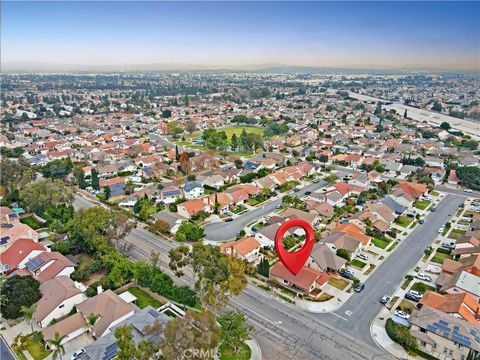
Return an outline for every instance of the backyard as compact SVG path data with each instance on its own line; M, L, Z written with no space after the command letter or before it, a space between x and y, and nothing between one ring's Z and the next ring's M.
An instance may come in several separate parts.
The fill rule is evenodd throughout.
M20 219L20 222L31 227L32 229L36 230L45 226L44 224L37 220L32 216L28 216Z
M136 301L135 303L141 310L149 305L156 309L163 305L161 302L155 299L150 295L141 289L137 287L131 287L127 290L138 299Z

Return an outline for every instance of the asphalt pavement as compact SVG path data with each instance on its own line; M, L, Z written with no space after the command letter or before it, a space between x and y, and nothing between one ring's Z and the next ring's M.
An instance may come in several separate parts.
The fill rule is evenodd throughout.
M246 226L251 223L255 222L274 211L282 202L281 195L279 198L264 204L255 209L250 211L239 217L235 218L230 222L219 222L207 224L204 228L205 232L205 239L209 241L220 242L230 240L236 238L239 232ZM293 195L300 197L305 196L305 192L310 191L312 192L326 186L328 183L322 180L317 183L313 183L306 186Z

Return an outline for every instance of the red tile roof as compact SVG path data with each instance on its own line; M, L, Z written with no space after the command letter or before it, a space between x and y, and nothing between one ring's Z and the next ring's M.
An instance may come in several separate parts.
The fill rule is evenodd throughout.
M321 286L325 284L329 280L330 276L326 273L315 270L311 268L305 267L296 275L294 275L284 266L282 262L278 261L270 270L270 274L278 278L285 280L303 290L308 292L310 288L314 282Z
M9 265L10 270L14 270L22 260L24 260L32 251L37 250L42 251L46 251L45 247L31 239L20 238L8 248L5 252L0 255L0 262L4 265Z

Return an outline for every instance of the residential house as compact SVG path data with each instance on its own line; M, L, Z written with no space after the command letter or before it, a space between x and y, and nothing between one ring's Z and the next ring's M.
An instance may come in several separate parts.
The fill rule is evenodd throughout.
M413 337L416 338L419 345L419 349L437 358L452 360L466 360L472 350L474 355L480 353L480 331L478 325L474 325L466 321L451 316L443 312L428 306L424 306L409 319L412 325L410 332Z
M318 271L312 268L306 267L302 268L295 276L290 272L280 260L270 269L270 278L282 286L287 288L295 292L300 295L307 295L315 298L320 296L322 287L327 283L330 277L327 273Z
M321 221L321 217L313 213L307 212L293 208L287 208L282 214L282 216L289 219L293 218L297 218L305 221L312 225L312 227L315 227L319 225Z
M168 211L164 211L157 212L155 215L155 221L161 220L168 224L170 233L175 234L182 222L186 220L185 218L181 216L177 213L173 213Z
M41 244L31 239L20 238L4 252L0 256L0 269L2 273L9 273L18 269L23 269L26 263L38 255L42 252L47 251L47 248Z
M61 318L70 313L74 306L86 300L87 298L83 291L87 289L83 285L76 283L67 276L59 276L43 282L40 286L42 297L37 303L35 310L34 317L35 322L42 328L45 328L54 320Z
M75 271L75 264L58 252L42 252L25 263L25 268L16 270L14 274L22 276L32 276L41 283L59 276L69 276Z
M101 337L89 345L85 346L85 352L81 358L85 360L109 360L116 357L119 349L114 333L115 329L121 326L127 326L131 332L131 341L138 346L139 343L143 341L158 342L163 336L163 331L167 325L171 318L164 313L149 306L138 311L130 317L117 324L111 328L111 332L106 335Z
M307 263L308 266L320 271L324 272L331 271L340 271L344 267L347 262L347 260L341 257L337 256L335 252L331 248L324 244L320 243L316 243L314 246Z
M178 214L188 219L190 219L192 216L201 211L211 212L212 208L208 202L208 198L202 198L198 199L189 200L176 206Z
M183 197L183 191L178 187L174 185L171 185L159 191L159 195L157 200L165 204L169 204L173 203L178 199Z
M194 181L188 181L183 185L183 189L184 195L187 200L196 199L200 197L204 196L204 189L202 185L198 182Z
M423 305L436 309L452 316L469 322L480 327L480 304L473 297L466 293L450 294L443 295L432 291L426 291L423 295L418 305L420 309Z
M99 337L103 336L109 333L111 328L120 323L131 316L135 313L135 306L124 301L121 297L110 290L108 290L88 299L83 302L76 305L77 310L82 314L84 318L88 320L92 316L98 317L95 323L92 327L92 332L94 336Z
M224 244L220 245L220 250L223 254L231 256L236 256L243 260L253 264L257 264L261 259L259 250L260 252L261 244L253 237L245 237L238 240L233 240Z
M28 238L38 241L38 233L29 226L18 221L13 220L9 223L5 222L0 223L0 253L2 253L18 240L18 239L23 238Z
M480 254L480 233L476 232L467 232L465 235L461 236L456 240L455 244L455 248L452 252L452 255L456 258L462 259L471 255L475 255Z

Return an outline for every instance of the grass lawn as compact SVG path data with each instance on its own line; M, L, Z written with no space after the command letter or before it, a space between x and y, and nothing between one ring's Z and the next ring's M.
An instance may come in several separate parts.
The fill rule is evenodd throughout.
M343 279L341 279L332 277L328 280L328 284L329 284L341 290L343 290L348 286L349 282Z
M398 309L402 310L410 314L411 314L416 310L416 306L411 302L403 298L398 307Z
M417 200L415 203L415 207L421 210L425 210L430 204L430 201L426 200Z
M370 264L369 267L364 273L366 275L370 274L375 268L377 266L374 264Z
M396 240L392 246L390 246L390 247L387 251L387 252L391 252L399 243L400 242L398 239L397 242Z
M327 293L323 293L314 301L320 302L324 302L332 299L333 297L333 296Z
M412 276L408 276L405 281L402 285L401 287L404 291L407 288L413 279L413 277Z
M84 269L89 268L93 261L92 259L89 255L85 254L79 254L75 257L78 259L79 263L79 269L83 270Z
M463 220L459 220L458 219L457 224L467 226L471 225L470 224L469 222Z
M354 267L359 269L363 269L366 265L366 263L362 261L357 259L354 259L350 261L350 265Z
M160 307L163 303L157 300L152 297L147 293L141 289L137 287L131 287L127 290L131 293L136 297L137 297L136 304L139 308L143 309L149 305L156 309Z
M382 239L373 238L372 241L373 244L377 247L384 249L388 246L389 242L386 241Z
M249 360L251 355L251 351L249 346L244 343L241 347L239 351L235 353L232 348L230 348L222 344L219 349L219 359L222 360Z
M414 284L411 288L411 290L417 291L423 293L427 291L427 290L436 291L435 287L429 285L418 281L414 283Z
M431 258L431 262L441 264L443 264L444 260L447 259L451 259L453 258L452 255L445 253L437 251L436 251L432 259Z
M12 349L19 360L28 360L24 354L16 345L12 345Z
M449 233L448 238L455 239L459 238L461 236L465 235L466 231L465 230L457 229L451 229L453 230Z
M36 341L30 338L27 342L26 345L27 350L33 358L35 360L42 360L48 356L51 352L52 351L47 351L43 345Z
M408 217L409 216L400 215L395 219L395 223L403 227L408 227L412 221L412 218Z
M35 230L40 228L45 227L45 225L37 220L32 216L27 216L29 217L22 218L21 217L20 222L29 226L33 229Z
M398 296L394 296L389 302L387 306L388 309L391 309L396 302L397 302L399 297Z

